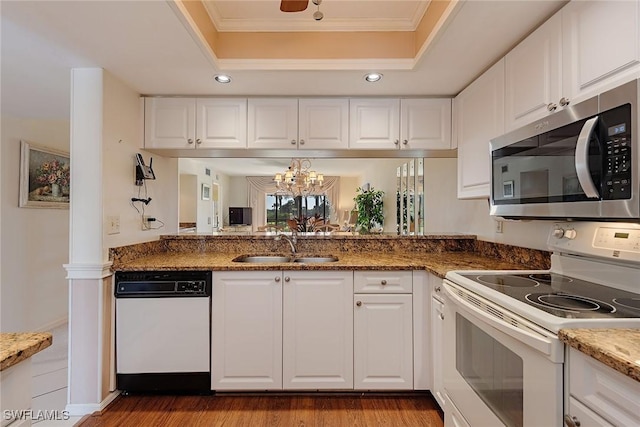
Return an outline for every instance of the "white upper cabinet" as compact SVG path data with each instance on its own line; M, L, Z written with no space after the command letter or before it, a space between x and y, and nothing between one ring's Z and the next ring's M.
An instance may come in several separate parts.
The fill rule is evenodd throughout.
M490 148L489 144L491 139L504 133L504 95L505 79L504 66L505 62L503 58L471 84L454 99L454 129L458 150L458 199L488 197L490 193Z
M571 102L578 102L606 90L640 76L640 2L626 0L620 1L605 0L601 1L572 1L562 9L563 41L563 56L564 92L571 98Z
M272 149L288 149L297 148L298 128L298 100L291 98L250 98L248 102L248 147L255 149L267 148Z
M248 144L249 148L282 149L341 149L348 148L348 109L349 101L345 98L306 98L302 99L282 98L250 98L248 110Z
M610 1L572 1L547 21L505 56L506 84L505 90L506 132L540 119L547 115L640 76L640 1Z
M298 149L344 149L348 148L349 117L349 100L346 98L329 98L323 99L303 98L299 100L299 105L298 116L299 114L298 145Z
M361 98L351 98L350 103L350 130L349 149L451 149L451 99L409 99L385 98L377 99Z
M562 50L561 17L557 13L505 56L505 91L506 131L512 130L532 122L543 117L556 110L562 97L562 75L561 71L562 61Z
M400 100L396 98L370 99L362 99L352 98L350 101L350 131L349 148L354 149L393 149L399 147L400 142L399 137Z
M180 149L189 148L214 148L221 149L246 148L246 142L247 100L242 98L145 98L145 148L154 148Z

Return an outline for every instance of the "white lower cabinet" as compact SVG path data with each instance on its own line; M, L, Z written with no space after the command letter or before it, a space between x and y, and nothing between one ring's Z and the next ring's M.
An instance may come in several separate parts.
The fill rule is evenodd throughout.
M353 388L353 350L352 317L353 273L349 271L258 271L216 272L213 282L212 311L212 390L276 390L287 389L332 390Z
M354 389L359 390L413 390L413 321L412 276L410 271L393 272L359 271L354 273L357 292L363 292L354 294ZM379 288L375 288L377 282Z
M282 390L282 271L246 271L244 272L217 272L213 276L211 344L212 390Z
M575 349L570 348L568 361L569 391L569 408L565 415L565 424L584 427L595 426L636 426L640 425L640 384L636 381Z
M445 403L443 381L443 357L444 353L443 349L444 339L443 333L444 321L444 301L435 294L432 298L431 317L432 360L433 374L433 382L431 392L441 408L445 408Z
M353 389L353 311L351 307L351 300L353 293L353 273L349 271L284 271L283 296L283 389L328 390Z

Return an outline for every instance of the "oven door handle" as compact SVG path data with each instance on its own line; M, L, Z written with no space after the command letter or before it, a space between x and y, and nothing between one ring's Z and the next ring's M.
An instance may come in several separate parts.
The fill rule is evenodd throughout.
M579 183L582 189L588 198L600 198L598 191L591 177L588 160L589 150L589 142L592 136L598 120L598 116L596 116L587 120L581 130L577 140L575 154L575 167Z
M524 319L519 318L511 314L508 315L524 326L522 327L517 327L493 315L488 311L482 310L475 305L470 303L462 298L453 290L451 285L445 281L443 284L445 289L445 295L448 297L456 304L482 319L482 321L491 326L555 360L560 356L551 336L540 331L537 331L537 327ZM490 302L480 298L474 294L473 296L474 300L481 301L491 309L491 312L503 312L502 308Z

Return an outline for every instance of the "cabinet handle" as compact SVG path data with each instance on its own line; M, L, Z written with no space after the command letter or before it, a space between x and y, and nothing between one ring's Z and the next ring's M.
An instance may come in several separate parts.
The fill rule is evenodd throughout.
M294 139L291 140L291 145L296 145L296 140Z
M280 282L281 278L278 276L276 276L274 280L276 281L274 282Z
M300 145L304 145L305 143L304 139L301 139L300 141Z
M443 313L440 313L439 316L440 319L443 320L444 320L444 316L445 317Z
M356 306L360 307L362 304L362 302L361 301L357 301L356 304Z
M399 145L399 141L397 138L394 142L395 145Z
M403 145L407 145L408 144L408 140L406 139L404 140L403 141Z
M287 275L284 279L285 282L290 282L290 277L288 276Z
M547 106L548 111L550 111L551 112L556 110L557 108L557 104L551 103L550 102Z
M381 280L381 285L384 286L388 283L387 282L386 280Z
M570 101L568 98L562 97L559 102L559 104L563 107L569 105Z
M187 140L188 144L192 144L194 143L193 139L190 138Z
M435 292L439 292L441 291L441 287L440 286L436 286L438 287L435 287Z
M565 425L569 427L580 427L581 424L579 420L575 416L571 416L567 414L567 415L564 416Z
M202 143L201 139L197 138L199 139L196 139L196 144L200 145Z

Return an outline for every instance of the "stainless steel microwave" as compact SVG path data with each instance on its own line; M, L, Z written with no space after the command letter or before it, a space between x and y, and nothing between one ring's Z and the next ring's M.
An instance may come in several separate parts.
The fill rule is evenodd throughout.
M562 110L527 126L491 140L491 215L507 218L579 219L640 222L639 148L638 136L640 81L635 80L577 104L567 106Z

